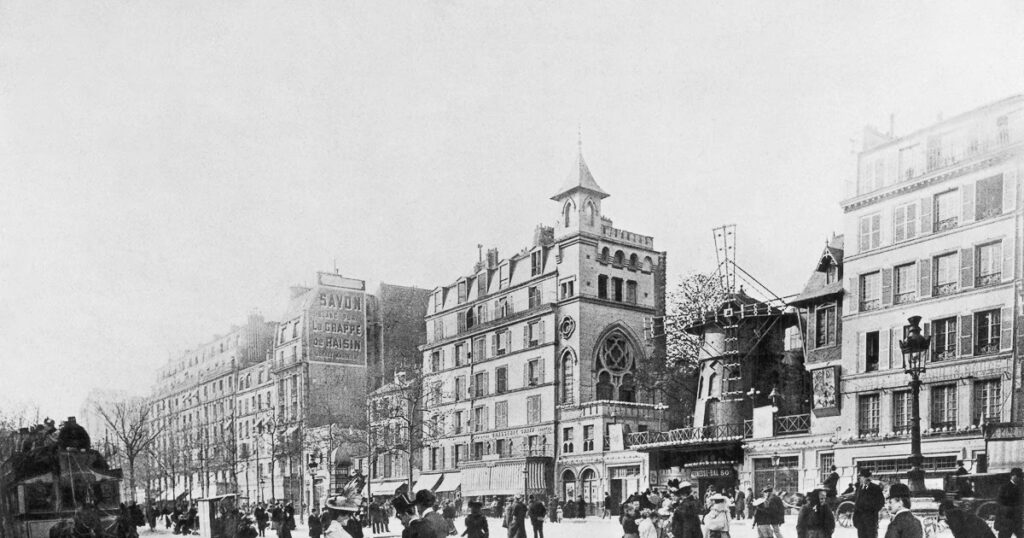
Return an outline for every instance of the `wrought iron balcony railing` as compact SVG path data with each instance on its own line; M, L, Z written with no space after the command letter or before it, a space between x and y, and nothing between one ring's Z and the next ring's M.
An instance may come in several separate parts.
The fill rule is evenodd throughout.
M976 287L982 287L999 284L1002 280L1001 273L990 273L992 274L980 275L976 277L975 284Z
M681 428L663 432L652 432L654 431L632 433L627 436L627 447L668 445L687 444L714 441L720 441L741 440L750 436L750 431L746 428L744 423L730 423L699 427Z
M933 292L933 296L944 296L953 294L958 291L958 284L955 282L945 283L934 286Z
M911 292L898 293L894 295L894 304L903 304L915 301L917 297L916 291L909 291Z
M958 225L958 217L952 217L941 220L935 220L935 232L939 232L954 228Z
M775 435L784 435L806 433L810 430L810 414L800 414L796 415L780 416L775 418Z

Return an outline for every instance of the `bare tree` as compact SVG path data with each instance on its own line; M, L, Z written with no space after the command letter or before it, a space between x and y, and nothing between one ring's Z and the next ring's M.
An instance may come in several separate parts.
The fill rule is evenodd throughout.
M129 475L129 485L132 500L135 500L136 460L147 451L157 438L159 430L151 427L149 419L151 407L143 398L133 397L116 401L95 403L96 412L100 415L115 438L116 442L128 465Z

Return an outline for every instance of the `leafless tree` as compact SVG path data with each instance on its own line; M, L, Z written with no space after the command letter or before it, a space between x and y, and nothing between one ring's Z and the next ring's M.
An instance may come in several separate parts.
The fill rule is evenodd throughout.
M110 431L115 437L116 442L128 465L129 477L129 486L132 500L135 500L136 463L139 457L147 451L157 438L159 431L151 425L149 420L151 407L143 398L131 397L125 399L94 404L97 412L102 418Z

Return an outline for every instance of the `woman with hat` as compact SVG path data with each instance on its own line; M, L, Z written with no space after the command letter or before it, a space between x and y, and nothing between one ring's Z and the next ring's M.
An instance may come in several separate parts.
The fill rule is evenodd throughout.
M469 502L470 514L466 516L464 523L466 527L462 535L471 538L488 538L489 534L489 530L486 517L481 513L482 503L478 501Z
M324 538L352 538L351 534L346 531L344 527L348 522L359 510L359 504L358 500L343 495L339 495L327 499L325 510L330 518L330 524L324 534Z
M826 501L829 487L822 485L807 494L806 503L800 510L796 525L798 538L831 538L835 528L835 520L834 515L829 508Z
M707 538L729 538L730 534L730 525L731 519L728 498L724 495L717 493L709 497L710 506L707 514L705 514L703 521L706 527L707 532L706 534Z
M912 514L910 509L911 503L910 499L911 493L908 485L897 483L890 486L885 506L892 516L884 538L920 538L924 536L922 523Z

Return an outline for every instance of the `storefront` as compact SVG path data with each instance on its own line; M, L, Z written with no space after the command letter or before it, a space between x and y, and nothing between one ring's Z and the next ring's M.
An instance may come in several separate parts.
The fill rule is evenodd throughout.
M467 497L479 497L525 495L538 495L546 497L552 494L552 468L551 459L546 457L532 457L525 460L501 461L502 460L476 462L461 469L461 485L463 495Z

